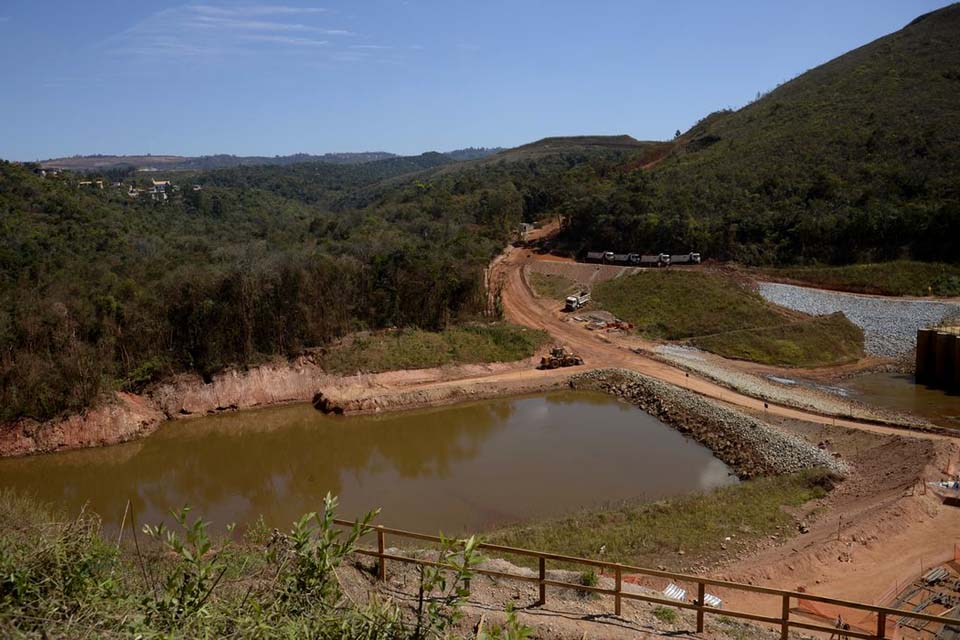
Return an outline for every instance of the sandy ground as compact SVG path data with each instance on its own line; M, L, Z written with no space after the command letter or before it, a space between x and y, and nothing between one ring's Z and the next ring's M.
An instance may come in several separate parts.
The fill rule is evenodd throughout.
M960 471L960 445L956 441L920 439L911 435L879 435L855 429L837 428L789 420L773 420L782 427L815 442L829 442L830 448L843 454L855 471L822 501L795 515L809 524L809 533L761 548L714 573L717 577L756 584L803 590L817 594L889 606L888 596L897 588L918 577L922 571L951 557L960 532L960 509L942 505L939 499L923 486L926 481L937 480ZM731 601L776 615L778 603L762 596L737 595Z

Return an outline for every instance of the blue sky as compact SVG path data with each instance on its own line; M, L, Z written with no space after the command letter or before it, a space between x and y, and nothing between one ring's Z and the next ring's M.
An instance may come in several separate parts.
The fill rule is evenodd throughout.
M513 146L551 135L626 133L640 139L665 139L716 109L741 106L757 94L842 53L902 27L917 15L947 4L941 0L746 1L736 2L457 0L419 0L231 2L208 0L177 2L37 0L1 0L0 17L0 158L24 160L88 153L276 154L379 150L408 154L473 146Z

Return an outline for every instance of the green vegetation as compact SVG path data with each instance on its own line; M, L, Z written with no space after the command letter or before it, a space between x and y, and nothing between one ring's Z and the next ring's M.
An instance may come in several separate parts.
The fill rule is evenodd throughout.
M678 611L676 609L658 605L653 609L652 613L659 621L669 624L675 624L679 617Z
M570 249L679 253L693 250L715 259L732 259L747 264L776 265L806 263L848 264L903 258L957 262L956 240L960 233L960 138L960 49L955 45L960 26L960 5L954 4L917 19L902 30L847 53L780 86L739 110L713 113L671 143L669 155L654 165L636 163L608 169L591 188L566 203L570 221L565 237Z
M960 266L940 263L926 263L914 261L899 260L890 262L861 264L832 267L827 266L811 267L789 267L761 270L762 274L778 279L785 279L824 288L872 294L899 296L924 296L928 295L947 296L960 296Z
M652 144L626 137L553 138L461 164L440 153L347 165L316 162L157 174L180 187L164 202L126 196L129 185L150 186L141 175L119 167L103 174L126 182L122 189L80 189L71 173L40 179L29 166L0 162L0 422L25 417L41 419L85 408L113 388L137 388L177 371L195 371L207 378L219 369L324 346L350 333L396 327L435 331L478 318L487 308L482 269L511 238L518 222L563 215L562 244L570 251L701 252L706 258L732 259L748 265L845 264L903 259L957 262L956 238L960 236L960 89L960 49L953 44L960 27L960 4L915 19L904 29L813 69L739 110L712 114L673 141ZM639 302L609 293L607 305L650 335L678 339L737 329L782 325L773 312L746 294L726 298L677 289L689 322L645 311ZM956 273L916 282L945 294L957 290ZM893 290L917 290L913 285L889 285Z
M748 328L781 325L787 320L756 293L745 288L730 277L711 272L672 270L648 270L631 276L605 281L594 288L592 300L622 319L634 324L639 332L648 337L675 340Z
M792 518L783 510L783 506L798 506L825 495L832 485L831 477L824 471L814 470L791 475L757 479L705 493L645 504L632 503L580 512L564 517L509 527L487 534L485 542L537 549L560 554L599 559L600 549L605 548L602 559L640 566L688 566L690 562L721 557L721 544L726 544L732 550L774 533L791 531ZM724 543L725 537L731 537L731 541ZM517 557L516 562L524 562L523 558Z
M419 369L454 364L468 364L488 362L503 362L519 360L532 356L549 338L546 332L504 323L489 324L468 324L450 328L440 332L431 332L415 329L386 331L373 334L355 334L332 346L322 356L321 362L324 370L345 374L360 372L370 373L406 369Z
M376 513L371 513L347 530L332 525L337 501L327 495L322 513L306 514L287 532L270 534L253 529L239 541L210 539L203 520L190 518L186 509L176 514L177 527L144 526L145 538L109 543L101 534L97 517L85 512L72 519L4 489L0 494L0 636L7 638L224 638L436 640L455 637L468 591L467 585L477 561L476 539L444 544L436 552L437 567L423 567L419 573L419 597L412 612L402 610L397 604L372 598L361 604L344 595L336 571L355 547L361 532ZM488 628L482 638L512 640L528 637L531 632L510 615L504 626Z
M723 356L768 364L804 367L825 366L857 360L863 355L863 332L841 314L820 318L807 318L776 308L729 276L709 271L685 271L675 269L650 271L601 283L593 290L593 299L597 304L636 326L638 332L650 338L688 341L695 346Z
M563 300L569 295L577 290L577 286L575 282L569 278L561 275L545 274L532 271L529 275L530 284L537 296L557 300Z
M450 160L437 154L348 165L318 163L169 174L175 187L164 202L127 196L128 186L150 186L140 175L118 172L126 186L101 190L79 187L71 173L41 179L28 166L0 162L0 422L25 417L43 419L84 409L115 388L137 389L178 371L194 371L206 378L226 367L253 364L275 356L291 357L355 332L397 327L436 331L480 318L488 309L482 274L490 259L508 243L520 219L533 220L560 204L562 176L593 159L586 152L521 163L496 163L445 172Z
M735 331L695 338L690 341L694 346L726 357L752 361L760 363L804 367L828 366L855 361L863 357L864 332L841 313L792 322L781 326Z

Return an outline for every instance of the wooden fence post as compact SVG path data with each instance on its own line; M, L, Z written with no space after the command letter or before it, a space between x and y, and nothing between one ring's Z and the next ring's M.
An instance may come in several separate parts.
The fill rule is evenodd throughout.
M781 627L781 640L787 640L789 631L790 596L787 594L783 594L782 599L782 613L781 618L782 622Z
M704 629L704 615L705 587L705 583L699 582L697 586L697 612L696 616L697 626L697 633L703 633Z
M377 529L378 555L379 553L378 562L378 578L381 582L386 580L385 563L385 535L382 526L378 526Z
M543 556L539 556L539 599L536 606L544 606L546 601L546 586L544 582L546 578L546 571L545 566L546 560Z
M877 636L878 640L882 640L885 638L886 630L886 612L878 612L877 631Z
M622 571L619 565L615 569L615 616L621 616L621 601L622 579Z

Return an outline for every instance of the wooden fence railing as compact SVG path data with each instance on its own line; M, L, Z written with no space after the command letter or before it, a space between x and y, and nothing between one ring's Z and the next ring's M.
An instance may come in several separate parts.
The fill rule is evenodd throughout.
M792 602L802 600L842 607L877 615L876 627L873 633L850 629L842 631L842 636L867 640L880 640L888 637L887 616L960 626L960 620L943 616L933 615L806 593L751 585L636 566L492 544L480 542L477 548L497 553L537 558L539 573L537 577L521 575L486 569L473 569L474 574L536 584L539 588L538 606L546 604L546 586L614 597L614 615L621 615L622 600L635 600L671 607L696 611L697 633L704 632L704 619L707 614L738 618L780 626L782 640L786 639L791 628L835 634L839 633L836 627L799 621L790 617ZM386 580L386 561L391 561L429 566L445 566L440 563L426 559L386 553L386 536L441 544L444 540L437 536L370 524L364 533L376 533L377 549L358 548L357 553L378 559L378 580ZM730 590L770 595L781 598L780 616L774 616L712 607L704 604L707 586ZM641 575L697 585L697 598L693 603L622 590L625 575ZM615 585L613 589L554 580L546 578L546 563L548 561L598 568L613 574ZM355 522L336 518L335 523L340 526L353 527Z

